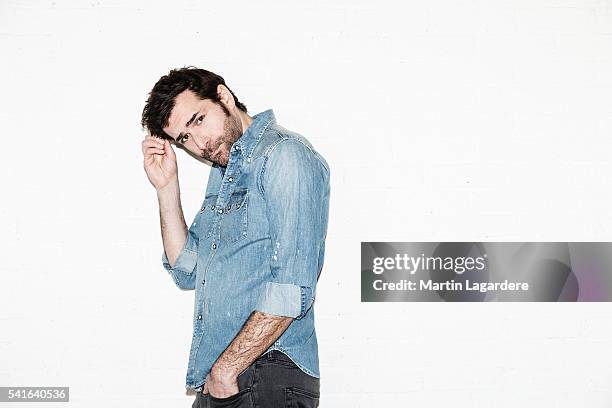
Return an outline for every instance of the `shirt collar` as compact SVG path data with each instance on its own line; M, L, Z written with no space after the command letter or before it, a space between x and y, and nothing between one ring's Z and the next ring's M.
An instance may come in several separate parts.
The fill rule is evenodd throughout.
M271 124L276 124L275 116L272 109L268 109L253 116L253 121L246 130L234 143L231 149L240 150L245 157L251 158L254 149L267 127ZM223 167L215 163L213 163L213 167Z
M234 144L239 146L245 156L251 157L253 150L268 126L276 123L275 116L272 109L267 110L253 116L253 121L243 134Z

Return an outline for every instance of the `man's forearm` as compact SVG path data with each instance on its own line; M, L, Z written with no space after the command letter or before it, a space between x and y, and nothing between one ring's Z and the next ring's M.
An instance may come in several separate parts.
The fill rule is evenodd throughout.
M251 315L241 330L227 348L219 357L213 366L211 371L211 375L221 378L235 378L264 352L268 349L273 342L287 329L294 319L290 317L272 315L256 311L251 314Z
M161 233L165 252L171 266L174 266L177 258L186 242L187 236L187 229L180 200L180 190L177 178L175 181L170 183L162 189L157 191L159 206Z

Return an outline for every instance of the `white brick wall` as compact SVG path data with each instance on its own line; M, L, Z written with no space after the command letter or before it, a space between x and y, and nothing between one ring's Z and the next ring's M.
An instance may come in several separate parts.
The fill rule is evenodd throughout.
M220 73L252 113L273 107L280 123L307 136L331 164L333 184L326 264L318 289L317 314L324 407L612 407L612 304L360 304L360 240L424 241L428 240L609 241L611 221L612 47L612 4L609 0L523 1L438 1L409 3L385 1L250 2L148 1L4 1L0 3L0 117L3 137L2 174L0 297L0 385L70 385L72 406L188 407L193 399L183 388L191 330L192 292L180 292L160 266L161 246L155 196L141 167L139 116L147 93L158 78L174 66L197 65ZM209 168L178 152L185 213L191 218L201 200Z

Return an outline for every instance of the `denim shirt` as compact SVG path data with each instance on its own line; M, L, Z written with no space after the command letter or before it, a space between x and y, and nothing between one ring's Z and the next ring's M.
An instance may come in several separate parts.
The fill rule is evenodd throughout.
M164 251L162 263L180 289L195 290L193 333L186 378L186 388L201 389L212 366L238 333L253 311L295 318L287 329L267 350L280 350L291 358L306 374L319 378L318 347L314 324L314 304L317 281L323 265L328 218L330 186L329 181L330 173L328 164L307 139L278 125L271 109L254 116L251 124L240 138L232 145L227 166L212 165L203 202L188 231L186 243L172 268Z

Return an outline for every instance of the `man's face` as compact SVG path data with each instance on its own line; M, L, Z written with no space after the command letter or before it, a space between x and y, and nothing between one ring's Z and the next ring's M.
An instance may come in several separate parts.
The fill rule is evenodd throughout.
M163 129L168 135L174 139L176 145L180 145L195 155L223 166L227 166L231 146L242 134L242 127L238 115L227 114L221 105L208 99L201 100L193 91L186 90L175 97L175 105L170 114L168 126Z

